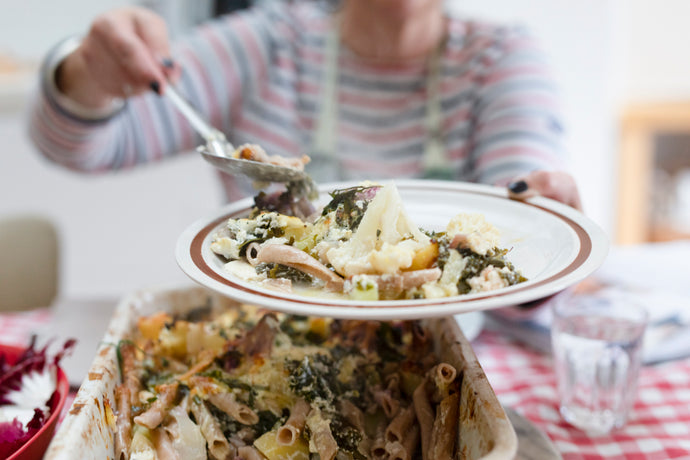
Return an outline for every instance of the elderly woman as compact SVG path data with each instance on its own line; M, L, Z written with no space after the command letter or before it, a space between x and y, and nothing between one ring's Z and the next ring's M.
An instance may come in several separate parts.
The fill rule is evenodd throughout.
M317 1L268 3L215 20L171 45L162 19L149 10L133 7L113 11L96 18L84 38L67 40L54 48L45 61L42 90L34 108L30 132L36 145L49 159L75 170L91 172L130 167L192 150L200 142L189 125L161 95L173 83L235 146L247 142L259 144L269 153L292 157L308 154L313 159L306 169L318 181L342 179L372 179L428 177L506 185L518 197L539 193L580 208L576 183L563 169L562 131L554 85L534 41L521 30L447 16L441 0L345 0L334 8ZM221 175L228 199L232 200L250 193L247 180Z

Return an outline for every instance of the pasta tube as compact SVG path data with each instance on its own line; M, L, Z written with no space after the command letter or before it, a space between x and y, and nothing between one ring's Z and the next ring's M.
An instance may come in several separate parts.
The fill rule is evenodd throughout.
M433 426L431 435L430 458L436 460L450 460L454 458L453 455L457 436L457 432L459 401L457 393L454 393L440 402Z
M191 410L203 436L205 438L210 456L214 459L219 460L223 460L234 457L236 453L235 449L228 441L223 433L219 423L210 412L203 401L192 401Z
M304 428L306 422L306 418L312 407L303 399L299 399L292 408L290 415L284 425L277 430L276 440L279 444L287 446L294 444L301 434Z

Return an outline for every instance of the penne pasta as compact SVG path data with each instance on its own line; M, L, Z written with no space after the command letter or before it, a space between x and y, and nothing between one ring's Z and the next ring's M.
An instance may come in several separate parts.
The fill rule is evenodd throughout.
M118 345L118 352L120 357L122 377L123 384L127 387L130 398L130 404L133 405L137 403L136 398L141 388L141 383L140 379L141 375L140 367L137 362L136 353L136 347L132 342L124 341Z
M385 430L385 438L386 442L402 442L409 433L416 420L416 417L414 405L413 404L402 410L401 409Z
M386 443L387 460L413 460L417 447L419 439L419 425L414 425L408 431L404 439Z
M457 407L452 407L460 380L454 367L438 362L427 333L419 322L390 322L299 317L248 308L193 322L161 316L138 322L144 331L123 347L123 382L116 387L115 460L167 459L178 460L309 460L310 456L324 460L372 459L385 460L443 460L454 453L457 424ZM181 339L202 341L214 347L186 343ZM136 406L132 406L131 388L137 388Z
M363 411L350 401L346 399L341 399L339 402L339 408L341 413L348 422L361 433L365 433L365 424L364 415Z
M211 458L217 460L224 460L236 456L236 450L229 442L223 433L219 423L210 412L203 401L199 400L191 402L191 410L196 422L200 429L201 433L205 439L207 444L207 448Z
M456 369L451 365L447 363L439 363L428 372L430 382L432 382L434 390L431 397L434 402L438 402L445 398L449 393L450 385L455 381L457 374Z
M208 396L208 400L214 405L240 423L246 425L252 425L258 422L259 418L255 411L246 405L237 401L235 395L232 393L216 393Z
M320 460L334 460L338 449L338 445L333 437L328 421L324 419L320 410L314 407L307 417L306 424L311 432L311 437L310 448L312 443L315 450L319 455Z
M245 446L238 448L238 456L243 460L267 460L265 456L255 448L251 446Z
M430 451L432 434L432 430L435 418L435 413L429 400L426 388L428 380L424 380L416 389L413 394L413 404L415 409L415 413L420 427L421 449L424 460L431 460Z
M454 451L456 442L457 434L458 415L459 401L457 393L453 393L440 402L434 422L431 435L430 448L430 458L436 460L450 460L454 458Z
M152 438L155 448L157 456L160 460L182 460L175 450L171 440L167 431L160 427L152 431Z
M151 405L147 411L135 417L134 418L134 422L150 429L156 428L163 420L172 405L177 394L178 382L172 382L174 383L160 385L157 389L157 399Z
M385 414L388 419L391 419L397 415L400 409L400 405L399 401L392 396L390 390L375 389L373 392L373 397L377 404L381 407Z
M303 399L299 399L293 406L289 417L283 426L278 429L276 437L277 443L288 446L294 444L301 434L305 425L307 416L312 406Z
M117 408L116 427L114 438L115 459L120 460L129 459L132 437L131 402L130 390L126 385L121 384L116 387L115 394Z
M382 424L377 427L375 435L370 447L371 457L374 460L382 460L387 459L388 453L386 450L385 425Z

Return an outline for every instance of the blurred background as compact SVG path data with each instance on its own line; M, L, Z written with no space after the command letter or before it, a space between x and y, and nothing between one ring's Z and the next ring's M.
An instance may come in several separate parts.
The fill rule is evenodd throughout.
M690 32L684 21L690 16L690 2L684 0L463 0L447 0L452 13L492 20L525 24L535 33L546 51L561 88L572 170L582 190L585 212L602 227L616 245L690 237L690 60L685 58ZM58 2L0 0L0 217L30 213L45 215L57 225L60 243L60 293L66 297L118 296L142 288L188 281L173 259L177 236L192 222L213 213L224 201L214 171L197 157L191 155L149 167L102 176L77 175L50 165L34 149L26 137L25 116L41 58L54 43L68 35L85 32L95 15L110 8L136 3L154 9L168 20L173 36L212 16L251 4L252 0L65 0Z

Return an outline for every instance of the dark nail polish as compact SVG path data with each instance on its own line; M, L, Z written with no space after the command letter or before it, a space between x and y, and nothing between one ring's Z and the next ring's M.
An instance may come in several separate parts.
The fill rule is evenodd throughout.
M149 86L152 90L159 95L161 94L160 89L160 84L156 81L152 81Z
M508 185L508 188L511 192L516 194L524 192L528 189L528 185L525 180L521 180L519 181L513 182Z
M170 58L163 58L162 61L161 60L163 66L170 69L174 67L175 66L174 61Z

